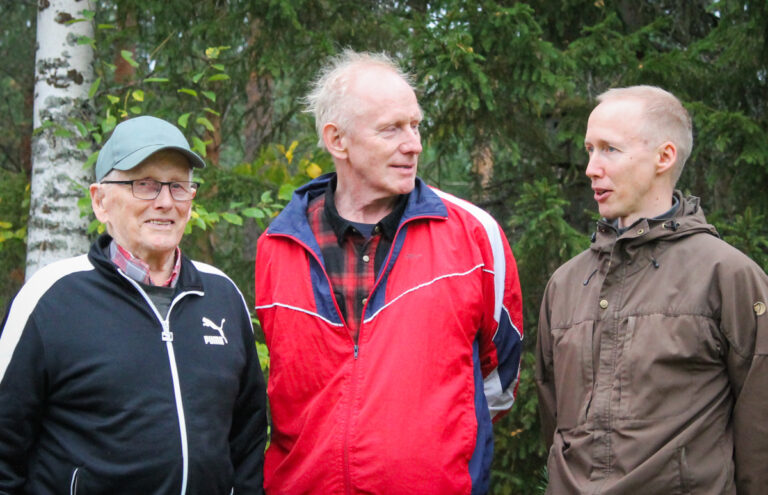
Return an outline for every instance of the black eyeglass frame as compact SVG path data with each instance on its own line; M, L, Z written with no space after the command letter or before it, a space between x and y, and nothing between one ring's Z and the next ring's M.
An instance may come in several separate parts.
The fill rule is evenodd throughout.
M168 182L158 181L154 179L146 178L145 179L123 180L104 180L99 183L102 184L122 184L131 186L132 195L137 199L144 200L153 200L157 198L162 191L162 188L167 185L172 198L177 201L191 201L196 195L196 193L200 186L200 182L188 181L172 181ZM144 198L137 196L134 187L134 182L140 182L143 181L151 181L160 185L155 196L151 198ZM177 199L174 195L174 189L170 186L173 184L180 184L189 185L192 190L192 197L185 199Z

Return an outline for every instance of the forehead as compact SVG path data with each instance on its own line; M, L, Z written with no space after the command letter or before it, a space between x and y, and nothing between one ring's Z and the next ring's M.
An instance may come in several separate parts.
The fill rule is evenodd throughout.
M642 139L645 120L642 101L635 99L617 99L606 100L594 108L589 118L584 142L601 141L615 141L637 139Z
M138 178L151 177L156 178L169 176L172 178L180 180L187 180L192 170L188 159L182 153L172 150L162 150L151 155L138 165L132 169L125 171L116 171L122 176L129 178Z
M354 105L352 109L357 117L367 117L377 120L390 120L395 117L400 118L421 120L422 115L415 93L408 83L393 71L382 67L373 66L364 69L360 69L353 79L350 85L349 95Z

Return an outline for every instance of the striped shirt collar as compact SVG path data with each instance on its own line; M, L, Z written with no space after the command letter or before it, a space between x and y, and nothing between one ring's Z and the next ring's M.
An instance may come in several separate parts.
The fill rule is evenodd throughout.
M177 282L181 266L181 255L180 248L176 246L175 255L175 263L170 278L161 284L155 284L150 277L150 269L149 265L140 259L134 256L112 239L109 248L111 261L129 277L135 281L148 285L157 285L165 287L175 287Z

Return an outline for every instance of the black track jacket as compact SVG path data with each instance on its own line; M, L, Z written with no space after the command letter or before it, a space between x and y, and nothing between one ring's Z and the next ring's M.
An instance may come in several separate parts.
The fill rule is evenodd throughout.
M108 260L109 236L103 235L93 244L89 254L54 263L38 271L17 294L6 316L0 336L0 493L63 494L221 494L262 493L263 450L266 438L265 387L256 352L249 313L240 292L229 278L213 267L184 258L175 294L167 319L161 316L137 283L129 279Z

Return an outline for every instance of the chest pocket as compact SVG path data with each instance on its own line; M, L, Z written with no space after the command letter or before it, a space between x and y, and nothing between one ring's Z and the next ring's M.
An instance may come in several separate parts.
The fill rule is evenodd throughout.
M626 419L657 419L677 415L684 411L694 409L697 402L711 401L713 397L727 390L728 385L723 356L726 343L714 320L703 316L651 314L627 317L617 325L615 360L614 391L619 393L619 415Z
M561 428L570 429L586 420L586 415L591 398L594 379L593 356L593 337L595 325L594 320L586 320L565 328L557 328L552 330L554 342L553 351L553 356L556 392L558 423Z

